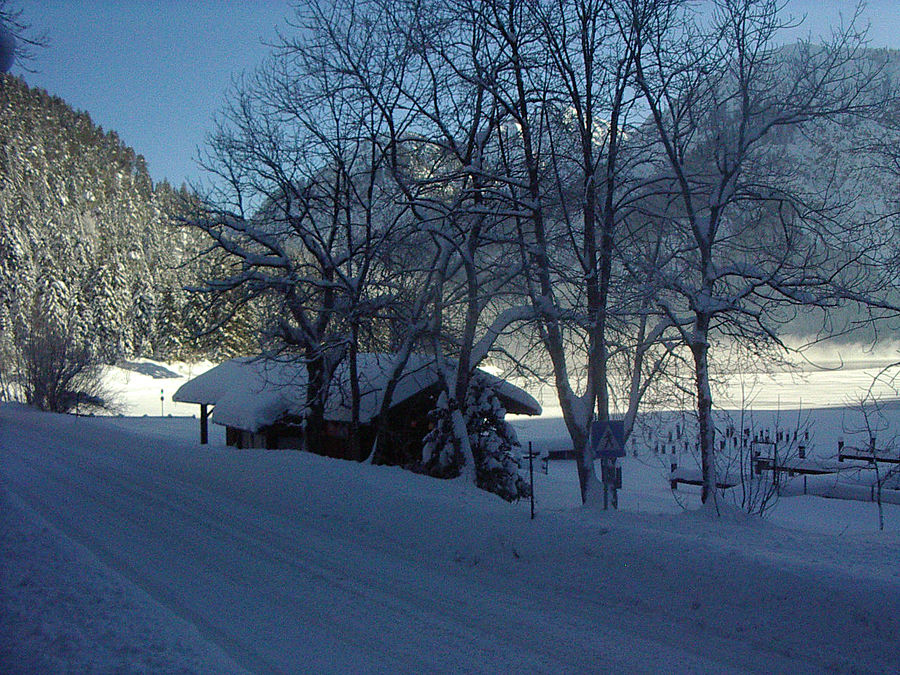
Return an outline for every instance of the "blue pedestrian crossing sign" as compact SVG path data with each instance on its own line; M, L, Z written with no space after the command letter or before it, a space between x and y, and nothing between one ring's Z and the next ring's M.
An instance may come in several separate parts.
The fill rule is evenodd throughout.
M589 444L595 459L625 457L624 432L624 421L619 420L606 422L596 421L592 422L589 438Z

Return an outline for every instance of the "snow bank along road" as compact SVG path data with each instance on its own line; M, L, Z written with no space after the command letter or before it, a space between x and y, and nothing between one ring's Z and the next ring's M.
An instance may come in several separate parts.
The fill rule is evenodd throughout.
M153 616L190 629L206 652L191 662L261 672L757 672L896 671L900 663L900 567L897 535L838 538L792 532L735 515L719 521L702 514L655 516L574 509L528 521L522 511L456 482L439 482L393 468L365 466L296 452L253 451L197 446L170 432L167 420L133 433L122 420L53 416L6 404L0 407L0 479L7 503L19 504L25 517L48 523L58 541L72 540L121 585L151 597ZM13 626L1 653L7 665L30 662L29 643ZM121 663L148 661L127 649ZM7 604L23 596L0 589ZM4 613L22 615L23 607L0 607ZM97 612L106 611L111 598L99 598ZM97 651L110 634L97 630Z

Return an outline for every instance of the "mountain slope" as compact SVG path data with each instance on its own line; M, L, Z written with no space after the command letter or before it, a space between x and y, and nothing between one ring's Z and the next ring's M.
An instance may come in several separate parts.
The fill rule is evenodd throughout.
M89 343L108 360L136 354L172 354L181 350L186 340L187 297L181 289L192 277L179 266L199 248L195 234L174 228L170 222L191 197L184 188L178 193L165 183L153 185L142 156L123 143L114 132L105 132L94 124L87 113L75 111L63 101L8 75L0 75L0 328L7 343L11 334L35 323L36 317L55 325L68 334Z

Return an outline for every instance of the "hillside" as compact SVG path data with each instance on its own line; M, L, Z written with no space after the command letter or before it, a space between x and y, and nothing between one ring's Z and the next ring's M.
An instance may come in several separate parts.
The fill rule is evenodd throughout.
M0 332L5 350L14 334L21 341L40 319L79 341L89 343L109 362L131 355L175 356L195 349L190 340L194 310L183 286L196 279L197 270L181 266L201 248L196 233L173 225L174 217L191 203L191 195L184 187L176 191L166 183L153 184L142 156L122 142L114 131L105 131L93 123L88 113L75 111L62 100L7 74L0 76Z

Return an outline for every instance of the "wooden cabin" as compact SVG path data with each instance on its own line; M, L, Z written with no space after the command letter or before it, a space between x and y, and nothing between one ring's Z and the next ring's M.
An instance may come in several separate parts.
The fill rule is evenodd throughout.
M358 360L360 389L359 450L354 455L350 441L351 419L348 368L339 366L333 377L326 406L324 436L315 448L306 448L303 426L305 403L306 371L303 363L255 358L232 359L217 366L184 384L172 397L176 401L201 405L201 443L207 442L207 419L226 427L226 444L240 448L305 449L332 457L362 461L368 457L374 444L383 394L392 368L393 356L386 354L360 354ZM408 464L420 459L424 438L433 426L428 414L435 408L440 391L438 372L431 356L413 354L397 383L388 412L387 430L390 445L386 451L392 464ZM491 386L508 413L538 415L542 410L536 400L519 387L478 369L474 376Z

